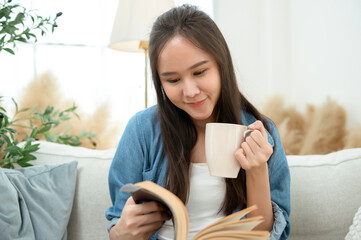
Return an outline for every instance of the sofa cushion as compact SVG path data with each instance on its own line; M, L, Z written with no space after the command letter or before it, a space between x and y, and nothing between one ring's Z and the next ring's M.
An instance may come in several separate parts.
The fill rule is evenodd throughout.
M317 155L287 156L290 169L291 179L291 234L289 239L306 239L310 240L315 239L344 239L352 222L355 213L359 207L361 202L361 148L344 150L325 155Z
M38 158L31 163L38 165L48 163L52 163L69 162L74 160L78 162L78 169L76 189L73 207L68 226L68 240L108 239L108 235L106 228L109 222L105 219L105 212L107 208L111 206L111 202L108 187L108 172L113 157L115 153L115 149L103 150L94 150L81 147L75 147L67 145L41 141L39 150L33 154Z
M361 239L361 206L355 214L352 225L349 227L349 231L346 236L345 240L348 240Z
M31 167L20 169L0 169L0 239L4 240L21 239L67 239L67 227L73 202L76 178L76 161L71 163L44 165Z

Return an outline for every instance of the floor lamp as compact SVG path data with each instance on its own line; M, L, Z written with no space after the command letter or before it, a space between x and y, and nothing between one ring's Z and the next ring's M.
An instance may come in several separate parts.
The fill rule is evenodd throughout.
M147 89L148 81L147 77L148 45L149 34L153 23L159 15L168 10L174 6L174 0L119 0L119 2L109 43L109 48L116 50L130 52L144 52L145 56L145 99L145 108L148 108L148 87Z

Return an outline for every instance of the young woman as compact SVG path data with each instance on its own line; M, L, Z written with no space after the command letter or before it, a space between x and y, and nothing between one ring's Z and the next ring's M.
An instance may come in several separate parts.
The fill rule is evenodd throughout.
M118 191L125 184L149 180L167 188L178 196L186 205L190 220L190 238L207 225L237 210L256 204L259 208L251 215L263 215L265 221L256 228L271 231L271 239L286 239L290 231L290 175L284 151L276 128L272 122L260 114L254 106L239 92L229 49L219 29L207 14L190 5L184 5L172 9L158 17L152 28L149 44L149 54L154 84L157 94L157 105L136 114L129 122L123 134L109 172L109 188L113 205L106 212L107 219L111 221L109 228L110 239L173 239L172 224L164 208L155 201L137 205L129 194ZM246 125L253 131L234 154L242 166L237 178L233 179L213 177L209 175L205 157L205 125L210 122L234 123Z

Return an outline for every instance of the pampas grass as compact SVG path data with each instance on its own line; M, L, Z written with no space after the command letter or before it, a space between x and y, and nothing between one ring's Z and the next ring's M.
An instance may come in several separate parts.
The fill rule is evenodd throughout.
M28 108L33 109L35 106L38 111L41 109L44 110L48 106L52 106L56 109L66 109L72 107L72 103L69 102L59 101L61 99L61 95L59 91L58 92L59 87L54 76L49 73L45 73L34 79L24 88L20 98L17 102L19 109L23 109ZM23 128L19 127L13 127L19 133L16 137L17 140L25 139L25 132ZM39 128L40 124L40 120L38 121L33 121L34 125L35 125ZM18 118L22 117L27 114L24 112L18 114ZM38 140L43 140L42 138ZM23 122L19 122L20 124Z
M286 153L288 155L294 155L298 154L302 146L302 140L304 137L305 118L299 113L298 113L294 106L288 107L286 109L283 98L277 95L268 100L264 106L262 113L273 121L277 127Z
M275 124L278 129L285 151L287 155L292 155L325 154L340 150L347 148L361 147L361 126L355 129L349 130L346 129L346 113L343 107L334 100L329 97L321 106L317 106L308 104L306 114L302 114L296 110L295 106L285 107L284 101L281 96L273 96L267 100L262 109L262 113L271 119Z
M19 108L23 108L27 107L32 108L35 106L38 106L38 109L45 109L48 105L52 106L57 109L63 108L67 108L72 107L73 103L63 98L59 90L59 86L56 79L50 72L45 72L47 73L42 74L38 77L33 79L23 90L22 94L18 102Z
M346 113L344 109L335 101L329 98L328 97L326 101L322 106L318 107L308 106L307 121L305 135L303 141L303 145L299 153L300 155L309 154L325 154L331 152L337 151L343 149L344 138L346 134Z
M346 149L353 148L361 148L361 125L358 126L352 129L348 130L347 134L344 140L345 144L344 148Z
M88 132L89 131L96 133L98 135L94 139L95 143L85 142L85 147L89 148L104 149L115 147L120 137L120 129L118 125L112 124L107 120L111 118L110 117L109 108L107 104L103 104L96 109L92 115L86 116L83 114L80 119L73 118L71 124L73 127L74 132L79 132L85 128Z
M83 139L82 146L87 148L106 149L115 147L119 139L121 134L119 126L109 121L109 110L108 105L104 104L99 106L92 115L86 114L79 109L76 111L79 116L79 120L76 116L72 116L66 123L62 123L53 130L66 129L70 131L70 133L77 133L83 130L89 132L96 133L96 137L93 138L93 142L87 141L87 139ZM59 86L55 78L51 73L47 72L36 78L26 86L22 95L18 102L19 109L28 108L33 108L37 105L37 110L44 109L48 106L52 106L56 109L63 110L73 107L73 101L65 98L63 94L59 91ZM22 138L25 134L21 128L16 129L19 133L19 138ZM35 125L40 124L34 123Z

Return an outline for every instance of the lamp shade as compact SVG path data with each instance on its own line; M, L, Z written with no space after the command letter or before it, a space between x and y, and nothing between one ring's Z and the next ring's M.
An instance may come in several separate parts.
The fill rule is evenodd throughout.
M118 6L110 40L109 47L116 50L132 52L140 52L144 50L139 47L141 41L148 41L152 25L157 17L174 6L174 0L119 0Z

